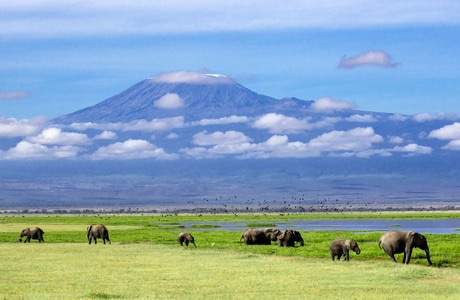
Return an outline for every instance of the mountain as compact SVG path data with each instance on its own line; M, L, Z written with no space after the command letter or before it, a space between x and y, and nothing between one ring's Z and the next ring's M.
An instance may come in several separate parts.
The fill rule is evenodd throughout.
M218 118L237 114L252 115L276 111L282 113L300 112L306 110L312 102L304 101L292 98L279 100L253 92L231 79L222 75L206 74L192 74L198 76L190 79L190 73L183 73L187 76L184 80L165 78L160 76L147 79L138 83L117 95L109 98L91 107L86 108L56 119L57 123L69 124L75 122L124 122L141 119L164 118L180 115L191 121L207 118ZM176 105L171 107L164 107L155 104L165 96L174 99L180 99Z
M460 171L454 162L460 160L460 116L454 113L406 115L356 110L351 103L327 98L310 101L293 98L277 99L251 91L232 79L223 75L188 72L164 73L142 81L95 105L44 123L38 119L13 121L7 120L11 133L0 137L0 159L2 163L0 184L2 207L65 208L92 208L135 207L160 209L204 209L263 211L271 209L293 211L337 209L344 210L360 207L431 207L458 208L458 186Z

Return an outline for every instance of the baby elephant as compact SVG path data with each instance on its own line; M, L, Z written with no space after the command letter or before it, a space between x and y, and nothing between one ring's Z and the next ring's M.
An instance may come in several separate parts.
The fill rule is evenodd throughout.
M334 262L335 255L336 257L337 255L337 260L340 260L341 256L344 255L344 259L345 261L349 261L349 251L352 250L357 254L359 255L360 254L360 250L357 243L355 241L348 239L336 239L331 242L331 243L329 248L331 257Z
M22 237L24 237L25 235L26 238L23 243L28 242L30 243L30 239L35 239L39 241L37 242L44 242L43 236L44 232L43 230L37 227L33 227L35 228L27 228L22 230L19 236L19 242L22 242Z
M194 241L194 238L191 234L183 232L178 235L177 240L180 244L182 247L184 242L187 247L188 247L189 243L193 244L196 248L197 247Z

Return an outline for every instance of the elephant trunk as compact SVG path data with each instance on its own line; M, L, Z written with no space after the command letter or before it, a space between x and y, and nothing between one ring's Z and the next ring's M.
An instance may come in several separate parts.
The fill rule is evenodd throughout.
M430 259L430 252L428 248L424 251L426 252L426 257L429 264L430 265L432 265L432 263Z

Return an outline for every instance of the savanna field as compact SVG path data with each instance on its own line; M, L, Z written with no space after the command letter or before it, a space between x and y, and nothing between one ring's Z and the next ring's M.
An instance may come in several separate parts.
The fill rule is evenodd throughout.
M382 214L364 213L330 214L315 214L179 215L116 215L112 214L90 215L2 215L0 223L0 299L261 299L458 299L460 295L460 234L425 234L430 248L432 266L428 265L424 251L414 248L409 266L401 264L403 254L396 254L397 265L377 245L383 231L300 231L306 246L280 247L274 242L270 245L246 245L240 239L242 231L221 230L214 222L242 222L248 227L276 227L281 230L290 229L273 221L300 219L388 219L415 218L419 219L460 218L460 212L428 212L396 213ZM350 251L350 262L332 261L328 250L330 242L336 238L350 238L357 242L361 250L360 256ZM99 238L97 245L88 245L85 228L91 224L105 223L109 231L111 244L104 245ZM18 243L19 232L24 228L38 226L44 230L44 244L32 239L30 243ZM181 247L176 240L178 233L185 230L193 234L197 246ZM182 222L200 222L190 228L184 228Z

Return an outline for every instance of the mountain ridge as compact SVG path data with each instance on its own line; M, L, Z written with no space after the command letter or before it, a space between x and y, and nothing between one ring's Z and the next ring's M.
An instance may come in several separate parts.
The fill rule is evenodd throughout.
M127 89L94 105L54 119L53 122L67 124L75 122L112 122L129 121L140 119L164 118L183 115L192 121L208 117L224 117L230 115L264 113L275 111L280 112L299 112L299 110L306 110L313 101L308 101L292 98L277 99L253 92L235 81L223 83L219 81L213 82L169 82L159 81L154 78L149 78L135 84ZM160 108L154 104L168 94L180 99L182 105L172 108Z

